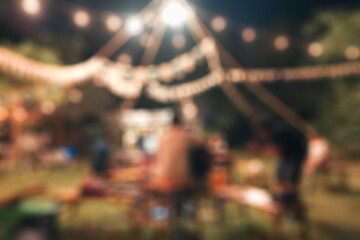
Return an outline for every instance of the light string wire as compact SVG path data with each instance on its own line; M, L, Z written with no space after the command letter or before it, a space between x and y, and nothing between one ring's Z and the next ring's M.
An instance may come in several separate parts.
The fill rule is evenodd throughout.
M299 115L293 110L281 101L273 94L259 83L245 83L245 86L274 111L275 112L293 126L301 132L306 133L313 131L316 131L315 128L308 123ZM241 64L223 47L219 41L217 41L223 53L236 65L241 69ZM209 35L211 32L200 22L200 23Z

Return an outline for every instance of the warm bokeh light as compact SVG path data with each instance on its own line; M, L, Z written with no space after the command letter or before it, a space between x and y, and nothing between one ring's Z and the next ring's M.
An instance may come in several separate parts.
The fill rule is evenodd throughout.
M350 46L346 48L345 53L346 58L350 60L354 60L358 58L359 58L360 54L360 52L359 47L355 46Z
M126 24L126 28L129 34L136 35L140 33L143 29L143 23L141 19L137 17L133 17L129 19Z
M308 52L310 56L314 57L318 57L322 55L323 51L323 46L318 42L314 42L310 44L308 48Z
M256 189L248 189L248 190L244 192L244 197L247 201L248 202L258 206L265 206L270 204L271 203L271 199L269 193L268 195L266 191L264 191Z
M286 50L289 46L289 41L287 37L285 36L277 36L279 37L275 38L274 43L275 48L280 51Z
M78 103L82 101L83 97L83 95L81 91L77 89L73 89L69 91L68 96L69 101L73 103Z
M53 103L55 102L50 101L46 101L41 104L41 112L46 115L50 115L54 113L56 108L55 104Z
M216 17L212 20L211 25L212 29L217 32L220 32L225 30L227 25L227 23L225 19L226 18L224 18L220 16Z
M252 28L247 28L243 30L241 35L242 35L243 40L246 42L253 42L256 38L256 31Z
M28 114L25 109L21 107L16 107L18 108L14 109L12 115L15 121L21 122L25 121L28 115Z
M118 62L125 64L131 65L133 61L133 59L130 54L126 53L122 53L118 58Z
M90 16L86 11L82 10L79 10L74 13L73 20L76 26L83 28L88 26L90 22Z
M41 4L39 0L23 0L22 3L22 7L25 13L33 16L39 14L41 10Z
M247 165L247 169L246 169L250 174L254 176L254 175L258 175L262 173L265 169L264 163L260 161L262 160L256 159L254 159L250 161L249 162Z
M2 107L0 107L0 122L5 121L9 116L9 112L6 108Z
M185 36L181 34L178 34L174 36L172 40L172 43L174 47L179 49L184 48L186 44L186 40Z
M178 27L182 25L186 22L188 15L188 13L186 9L183 5L176 1L172 1L168 3L168 4L164 9L162 13L162 20L168 25L172 27Z
M106 21L106 25L107 29L111 32L115 32L115 31L119 30L122 24L122 22L121 18L115 15L111 15L107 17Z

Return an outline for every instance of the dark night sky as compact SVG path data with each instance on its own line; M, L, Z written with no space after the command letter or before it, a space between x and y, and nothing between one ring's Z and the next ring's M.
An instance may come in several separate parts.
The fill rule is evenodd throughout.
M283 22L288 21L294 26L299 26L304 22L310 18L312 14L318 10L334 7L341 7L350 8L355 6L360 7L360 0L256 0L191 0L194 4L206 9L213 13L221 15L247 26L252 26L257 28L270 30L273 23L281 21ZM66 34L70 35L75 34L84 36L87 40L90 49L86 57L90 55L111 37L109 33L105 31L101 25L91 26L85 30L79 30L74 27L71 21L71 16L57 13L56 9L60 0L42 0L48 4L47 11L40 17L35 19L24 16L19 7L19 0L0 0L0 40L7 39L18 41L24 38L32 38L37 36L40 32L47 31ZM148 0L69 0L66 2L72 2L85 7L102 10L108 10L121 13L135 13L148 3Z

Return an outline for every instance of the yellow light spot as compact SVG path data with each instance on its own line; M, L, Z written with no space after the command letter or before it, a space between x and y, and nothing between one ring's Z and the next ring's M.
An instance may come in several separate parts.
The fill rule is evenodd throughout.
M283 36L279 36L275 39L274 44L275 48L280 51L282 51L286 50L289 46L289 41L287 37Z
M216 17L212 20L211 25L212 29L217 32L221 32L225 30L227 25L227 23L225 19L226 18L224 18L220 16Z
M323 51L323 47L321 43L317 42L314 42L310 44L308 48L308 52L310 56L314 57L318 57L322 55Z
M350 46L346 48L345 52L345 56L350 60L354 60L358 58L359 58L360 55L360 51L358 47L356 46Z
M115 32L119 30L122 24L122 22L121 18L115 15L111 15L107 17L106 21L106 25L107 29L111 32Z
M73 20L76 26L81 27L79 28L84 28L88 26L90 22L90 17L88 13L86 11L82 10L79 10L74 13Z
M252 28L247 28L242 31L242 37L245 42L253 42L256 38L256 33L254 29Z
M34 16L39 14L41 10L41 5L39 0L23 0L22 3L22 7L25 13L27 13L29 15Z

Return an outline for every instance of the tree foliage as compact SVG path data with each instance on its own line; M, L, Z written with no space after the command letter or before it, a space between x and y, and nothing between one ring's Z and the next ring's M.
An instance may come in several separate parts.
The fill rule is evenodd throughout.
M324 84L325 91L320 91L321 95L318 98L320 105L318 111L319 113L314 122L318 129L331 139L338 146L347 150L352 151L358 149L360 144L360 87L359 76L345 77L337 79L329 79ZM350 46L354 46L360 48L360 10L331 9L319 12L313 18L304 28L304 34L307 35L317 36L324 47L324 54L315 61L319 63L340 62L349 61L345 55L346 49Z

